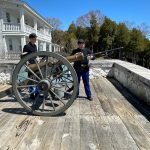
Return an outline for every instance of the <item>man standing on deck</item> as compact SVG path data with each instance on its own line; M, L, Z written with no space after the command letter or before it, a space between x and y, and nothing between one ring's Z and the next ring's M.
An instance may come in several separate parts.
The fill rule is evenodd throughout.
M25 45L23 49L23 53L21 57L25 57L24 56L32 53L37 52L37 47L35 43L36 43L37 37L35 33L31 33L29 36L29 43ZM32 87L29 87L29 90L31 94L30 93L30 98L32 99L36 99L35 98L39 93L38 89L35 89L34 91L34 87L30 86ZM33 58L29 60L29 62L30 64L34 64L35 62L35 58ZM29 77L32 76L32 73L28 72L28 75ZM29 83L31 82L30 80Z
M89 49L85 48L85 43L83 39L79 39L78 42L78 48L73 50L71 55L73 55L77 53L82 52L85 57L84 56L84 60L80 61L78 61L74 62L74 66L73 64L75 70L77 74L78 80L79 85L81 85L80 84L81 76L84 84L85 92L87 96L87 100L88 98L91 102L92 100L92 96L90 88L89 79L89 59L94 59L94 56L93 56L91 51ZM79 87L78 88L78 92L77 97L79 94Z
M29 36L29 43L24 46L23 51L23 57L25 52L26 54L24 55L27 55L34 52L37 52L37 47L35 43L36 43L37 37L35 33L31 33ZM34 59L31 59L30 62L31 64L35 63Z

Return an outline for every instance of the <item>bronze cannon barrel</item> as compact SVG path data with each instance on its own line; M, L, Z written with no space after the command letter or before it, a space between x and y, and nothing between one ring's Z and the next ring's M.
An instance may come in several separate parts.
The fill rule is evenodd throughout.
M79 61L84 59L83 53L79 52L80 53L76 53L75 55L65 57L70 63L73 62ZM50 68L52 65L58 64L56 65L61 64L61 61L55 63L48 61L48 64L47 62L43 61L45 62L39 62L38 64L40 68L41 68L47 64L45 63L47 63ZM29 64L28 66L31 70L35 71L38 70L37 64Z

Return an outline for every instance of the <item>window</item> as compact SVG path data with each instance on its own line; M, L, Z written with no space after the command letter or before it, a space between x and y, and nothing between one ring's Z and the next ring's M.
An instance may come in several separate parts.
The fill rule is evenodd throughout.
M28 25L28 20L25 20L25 24Z
M7 22L11 22L10 17L10 15L7 11L6 14L6 18Z
M13 50L12 39L9 39L9 50Z
M17 23L20 23L20 18L17 18Z

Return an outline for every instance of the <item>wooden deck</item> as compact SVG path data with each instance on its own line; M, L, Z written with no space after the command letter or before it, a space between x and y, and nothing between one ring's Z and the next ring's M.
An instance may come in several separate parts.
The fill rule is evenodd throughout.
M102 77L98 79L91 79L91 86L94 99L93 101L89 101L84 98L80 98L76 100L72 106L66 111L66 115L59 116L55 117L47 117L33 116L27 115L22 107L13 98L9 97L5 97L0 99L0 150L14 150L12 149L21 150L89 150L140 150L150 150L150 122L148 121L150 118L150 109L145 105L140 103L116 81L112 79L108 80ZM83 85L81 91L81 95L84 95Z

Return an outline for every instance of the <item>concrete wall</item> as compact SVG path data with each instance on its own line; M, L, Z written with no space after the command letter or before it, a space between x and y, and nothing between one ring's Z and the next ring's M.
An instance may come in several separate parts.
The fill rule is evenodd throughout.
M147 69L133 64L128 64L124 65L116 63L115 63L113 67L113 77L117 80L125 87L135 95L141 100L144 101L150 105L150 70Z
M132 93L136 96L141 100L146 102L146 103L150 105L150 70L140 66L130 63L124 61L116 60L98 60L100 61L91 62L91 66L94 67L103 69L107 74L107 77L112 77L116 79L117 80Z

